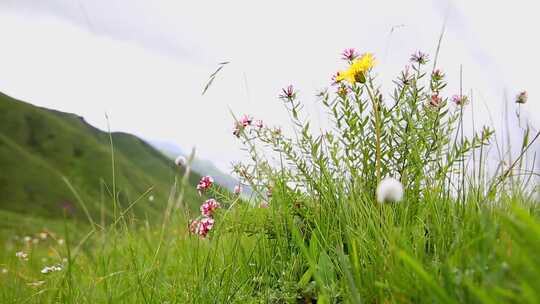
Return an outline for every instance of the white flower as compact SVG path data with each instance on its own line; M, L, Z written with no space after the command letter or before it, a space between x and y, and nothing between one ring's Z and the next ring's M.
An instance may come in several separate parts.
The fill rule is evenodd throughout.
M28 260L28 254L22 251L16 252L16 257L18 257L20 259L25 261Z
M151 194L148 198L150 202L154 201L154 196L152 195Z
M64 239L59 239L58 242L59 245L63 245L65 243Z
M185 165L186 164L186 160L185 157L181 156L178 156L175 160L175 162L176 166L181 167Z
M45 266L41 271L42 274L46 274L54 272L61 271L62 269L61 265L54 265L52 266Z
M29 236L25 236L24 239L25 242L31 242L32 238Z
M402 200L404 191L401 183L396 179L391 177L387 177L380 182L377 188L376 194L378 203L391 202L398 202Z
M8 269L4 268L2 268L1 271L2 274L7 274L8 273Z
M47 237L47 233L43 232L42 231L39 235L41 239L45 240Z

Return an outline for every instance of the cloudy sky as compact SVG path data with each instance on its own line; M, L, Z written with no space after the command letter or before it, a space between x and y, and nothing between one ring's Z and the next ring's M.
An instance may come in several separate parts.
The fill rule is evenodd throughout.
M451 83L446 93L449 97L458 91L460 64L463 68L464 91L474 94L475 124L493 124L500 127L505 94L511 102L519 90L529 90L529 102L523 109L523 116L535 126L540 126L539 106L535 102L540 91L535 81L540 70L540 46L534 30L540 28L540 19L533 15L539 10L536 1L515 0L511 6L505 1L431 1L427 0L395 1L235 1L127 0L0 0L0 91L33 104L79 114L95 126L106 129L105 112L110 118L113 130L127 131L148 139L174 142L186 151L195 145L202 157L213 160L220 168L227 170L231 162L241 158L235 138L231 136L232 120L229 109L238 115L249 113L271 125L280 125L287 129L287 117L277 97L281 88L292 83L299 89L309 117L317 124L324 125L326 119L316 103L315 93L328 85L331 74L344 66L339 59L341 50L348 47L375 53L379 63L376 69L385 88L390 88L390 81L407 62L410 54L419 49L433 54L445 19L447 23L439 63ZM200 95L209 76L221 61L230 61L206 95ZM508 105L514 112L514 103Z

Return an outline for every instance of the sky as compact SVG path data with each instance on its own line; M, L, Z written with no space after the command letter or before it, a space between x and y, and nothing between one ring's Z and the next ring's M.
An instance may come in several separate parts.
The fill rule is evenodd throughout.
M282 104L277 97L282 87L293 83L305 105L306 115L317 126L325 126L327 121L315 96L318 91L329 86L331 74L345 67L339 56L343 49L352 47L362 52L373 52L379 64L375 69L385 92L391 93L391 81L408 62L409 55L418 50L434 54L443 25L447 19L438 65L446 74L450 83L445 93L448 97L459 91L459 70L463 67L463 91L472 94L474 105L466 109L467 121L474 120L475 125L490 124L497 129L501 127L505 102L513 113L515 95L522 90L528 90L529 102L521 108L522 117L538 129L540 125L539 105L535 102L540 91L536 85L540 48L534 30L540 28L540 19L533 15L538 10L536 1L513 0L511 7L506 1L433 1L427 0L395 1L273 1L87 0L0 0L0 91L33 104L81 115L90 123L102 129L107 129L106 112L113 131L131 132L146 139L175 143L188 152L195 145L200 156L213 161L219 168L229 172L231 163L243 159L239 144L231 134L233 122L231 111L236 115L250 114L270 125L281 125L286 132L290 125ZM204 97L201 92L209 76L221 61L229 61Z

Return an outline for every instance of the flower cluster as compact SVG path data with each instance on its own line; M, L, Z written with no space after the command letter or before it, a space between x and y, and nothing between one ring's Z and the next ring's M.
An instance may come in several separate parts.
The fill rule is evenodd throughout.
M253 126L258 129L262 129L264 125L262 120L254 120L253 117L247 115L243 115L239 120L234 123L233 130L233 135L237 137L240 137L241 132L245 129L251 126Z
M350 61L351 63L346 71L341 71L334 77L334 81L338 83L345 80L352 84L357 82L361 83L365 83L366 79L366 72L370 69L375 65L375 59L371 53L366 53L361 56Z
M197 186L198 187L196 187L200 195L204 192L206 191L213 185L214 181L212 177L210 176L206 176L202 177Z
M213 227L215 221L213 217L215 210L221 207L219 202L212 198L207 200L200 206L201 216L190 223L189 228L191 233L199 235L200 238L205 238ZM197 186L197 189L199 192L208 190L212 185L214 181L211 176L203 176Z
M220 208L220 204L214 199L209 199L203 203L200 208L201 214L204 216L208 217L212 217L214 210Z

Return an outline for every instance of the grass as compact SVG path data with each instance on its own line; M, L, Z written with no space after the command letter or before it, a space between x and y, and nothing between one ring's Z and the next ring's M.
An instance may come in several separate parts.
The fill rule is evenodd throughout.
M185 209L175 209L179 184L173 187L160 221L141 218L129 213L104 226L57 224L54 236L31 245L19 239L9 239L0 255L1 267L9 271L1 276L0 301L8 303L363 303L540 303L540 260L536 257L540 247L540 224L534 175L522 165L535 138L527 128L519 157L506 165L492 168L486 158L495 134L488 128L483 128L469 139L463 133L463 105L454 105L443 95L444 77L439 72L425 73L425 63L416 60L411 70L402 72L390 101L384 101L370 69L351 83L340 82L337 95L329 91L321 93L321 104L327 108L333 129L317 133L312 132L308 121L302 118L302 105L295 95L285 91L281 98L291 117L294 128L291 138L272 127L239 126L237 133L252 161L234 169L255 193L248 202L218 188L212 188L208 194L222 203L214 215L215 224L206 239L190 234L188 226L195 213ZM394 203L378 203L374 196L380 180L388 176L398 178L405 188L404 200ZM56 263L63 264L63 270L45 275L39 272L42 266ZM14 256L17 249L29 252L29 261L23 261ZM58 235L67 241L62 246L54 239Z

